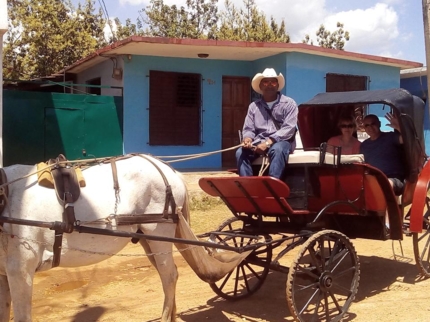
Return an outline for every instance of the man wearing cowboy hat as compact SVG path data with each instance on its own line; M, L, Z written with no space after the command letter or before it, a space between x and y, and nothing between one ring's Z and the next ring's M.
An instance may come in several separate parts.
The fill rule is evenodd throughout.
M260 155L267 153L270 159L269 175L278 179L282 177L290 153L294 152L295 144L295 136L297 121L298 110L296 102L291 98L280 93L285 84L285 80L282 74L277 75L273 68L267 68L261 73L257 73L252 80L252 89L263 96L260 99L250 104L244 124L242 133L243 141L243 146L237 150L236 155L238 166L239 176L252 176L253 172L251 164Z

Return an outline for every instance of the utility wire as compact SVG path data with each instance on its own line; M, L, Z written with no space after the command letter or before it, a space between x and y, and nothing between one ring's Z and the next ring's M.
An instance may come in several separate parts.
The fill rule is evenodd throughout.
M111 31L112 35L112 39L115 43L116 39L112 26L112 23L109 16L106 5L105 4L104 0L98 0L100 6L104 14L107 21L107 23Z

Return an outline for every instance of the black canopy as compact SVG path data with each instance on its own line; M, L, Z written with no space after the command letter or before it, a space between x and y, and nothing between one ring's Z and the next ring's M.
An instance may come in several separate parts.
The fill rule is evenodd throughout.
M299 105L298 125L304 149L311 148L320 146L321 142L326 142L330 137L340 134L337 128L337 121L341 115L345 113L354 115L356 107L365 106L371 104L381 104L391 107L387 112L393 111L399 118L404 142L407 166L411 181L415 181L417 174L421 169L424 158L424 143L423 132L424 110L424 102L419 98L410 94L407 90L399 88L394 89L359 91L322 93L318 94L308 101Z
M370 104L385 104L398 109L408 109L412 107L414 103L413 95L410 94L407 90L399 88L395 88L393 89L361 91L339 92L322 93L318 94L308 101L300 105L300 107L312 106L337 105L353 104L357 105Z

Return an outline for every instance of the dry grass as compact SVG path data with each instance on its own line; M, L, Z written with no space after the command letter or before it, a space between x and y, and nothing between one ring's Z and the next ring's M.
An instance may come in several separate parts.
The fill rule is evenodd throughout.
M233 216L233 215L226 205L218 198L213 197L201 194L202 195L196 195L191 197L190 203L191 217L191 228L195 234L199 234L207 232L216 230L219 226L224 220Z

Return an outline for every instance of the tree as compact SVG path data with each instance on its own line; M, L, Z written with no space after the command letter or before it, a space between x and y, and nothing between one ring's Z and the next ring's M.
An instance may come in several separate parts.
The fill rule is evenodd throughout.
M119 40L121 40L134 35L140 35L140 36L144 35L144 33L142 29L142 24L139 18L136 23L137 24L133 24L130 19L126 19L126 21L125 25L122 25L119 19L115 17L114 21L116 29L116 30L117 31L113 30L113 33L108 40L109 43L113 43Z
M187 0L185 9L182 5L179 9L176 5L169 6L164 4L163 0L151 0L150 5L141 11L146 15L144 22L148 26L145 32L146 35L163 37L180 38L212 38L214 30L218 21L217 16L217 4L218 0Z
M9 16L9 31L6 35L4 49L4 64L3 68L4 78L27 80L50 75L61 70L88 55L106 43L103 32L104 21L101 12L94 14L94 1L87 0L84 6L79 5L76 11L69 0L8 0L7 4Z
M316 33L317 37L317 41L319 45L324 48L329 48L341 50L344 50L344 46L346 41L350 40L349 32L343 29L344 25L337 21L337 30L331 32L327 30L322 23ZM311 40L309 35L305 35L305 39L301 42L313 45L313 41Z
M269 24L264 13L259 10L254 0L243 0L244 9L240 9L238 15L234 18L238 20L238 27L242 36L240 40L264 42L289 42L289 36L285 32L285 25L283 19L281 25L280 29L272 16ZM228 5L234 7L230 2L225 1L226 9ZM221 39L223 38L219 37L217 38Z
M205 39L240 40L265 42L289 42L289 37L285 30L285 24L283 20L279 27L275 20L271 17L269 23L264 14L258 10L254 0L244 0L244 9L238 9L228 0L225 1L225 11L221 12L219 20L218 17L217 0L187 0L187 8L183 7L177 8L176 5L169 6L164 4L163 0L151 0L150 5L141 11L147 16L144 20L148 27L145 32L146 35L153 36L180 38Z

